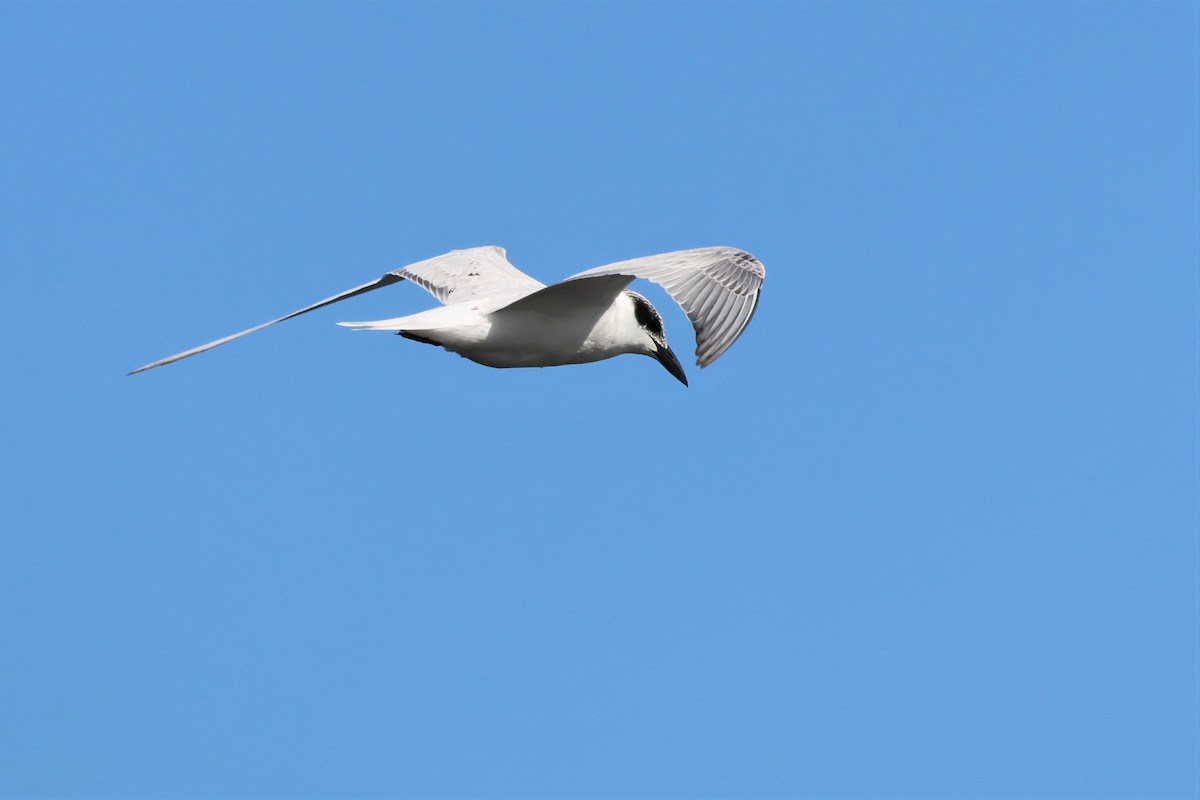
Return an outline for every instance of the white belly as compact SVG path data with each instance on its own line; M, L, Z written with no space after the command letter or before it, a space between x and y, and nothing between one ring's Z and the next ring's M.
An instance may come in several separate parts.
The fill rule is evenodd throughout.
M614 313L557 315L534 311L506 312L502 310L479 319L482 324L460 325L435 330L413 331L449 350L483 365L500 368L557 366L598 361L636 350L620 339Z

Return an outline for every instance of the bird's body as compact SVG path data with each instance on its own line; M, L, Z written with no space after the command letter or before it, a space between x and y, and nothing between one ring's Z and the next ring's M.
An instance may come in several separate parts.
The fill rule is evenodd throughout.
M541 367L594 362L626 353L653 356L682 383L688 383L680 363L666 342L660 315L644 297L624 289L636 276L661 284L680 303L696 328L698 364L706 367L740 335L752 316L765 272L757 259L733 248L705 248L637 259L583 272L547 287L509 265L501 248L482 247L456 251L391 272L373 281L267 323L134 370L140 372L194 355L275 323L401 280L410 280L425 288L446 305L403 317L365 322L345 322L340 325L363 330L391 331L418 342L437 345L480 364L498 368Z
M636 320L634 295L629 292L621 292L606 306L596 303L575 303L555 309L540 307L510 306L488 313L480 312L472 302L436 308L406 317L362 323L344 322L339 325L356 329L394 331L410 339L440 346L479 364L496 368L541 367L588 363L628 353L647 353L646 340Z

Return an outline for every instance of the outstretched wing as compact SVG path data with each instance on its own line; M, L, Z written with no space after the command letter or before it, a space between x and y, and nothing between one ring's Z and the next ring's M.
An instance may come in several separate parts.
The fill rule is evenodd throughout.
M519 271L508 262L502 247L486 246L455 251L392 271L376 279L270 321L143 366L127 374L132 375L198 354L269 326L340 301L407 279L424 288L445 304L495 297L499 301L505 301L541 289L544 285Z
M695 329L697 365L707 367L734 343L749 323L755 310L765 275L765 268L755 257L743 251L728 247L709 247L674 252L624 261L588 270L569 277L561 283L611 276L645 279L662 286L683 309Z

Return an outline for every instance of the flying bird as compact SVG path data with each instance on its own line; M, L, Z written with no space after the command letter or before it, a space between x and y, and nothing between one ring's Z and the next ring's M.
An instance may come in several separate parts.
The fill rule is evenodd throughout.
M406 279L428 291L444 305L411 315L383 320L337 323L348 328L394 332L410 340L439 346L477 363L496 368L539 367L595 362L628 353L653 357L686 386L688 382L681 363L667 343L660 314L646 298L625 288L637 278L661 285L683 309L695 329L697 365L705 368L723 354L744 331L755 310L766 270L756 257L731 247L705 247L628 260L580 272L548 287L509 264L504 248L485 246L457 250L389 272L381 277L265 323L142 366L127 374L132 375L196 355L258 330L317 309Z

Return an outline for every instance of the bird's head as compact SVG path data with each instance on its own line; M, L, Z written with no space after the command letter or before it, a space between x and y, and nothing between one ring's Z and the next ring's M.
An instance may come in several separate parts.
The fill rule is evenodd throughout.
M646 338L645 354L653 357L660 362L667 371L687 387L688 381L680 361L667 343L661 317L657 311L646 298L634 292L627 292L633 303L636 320Z

